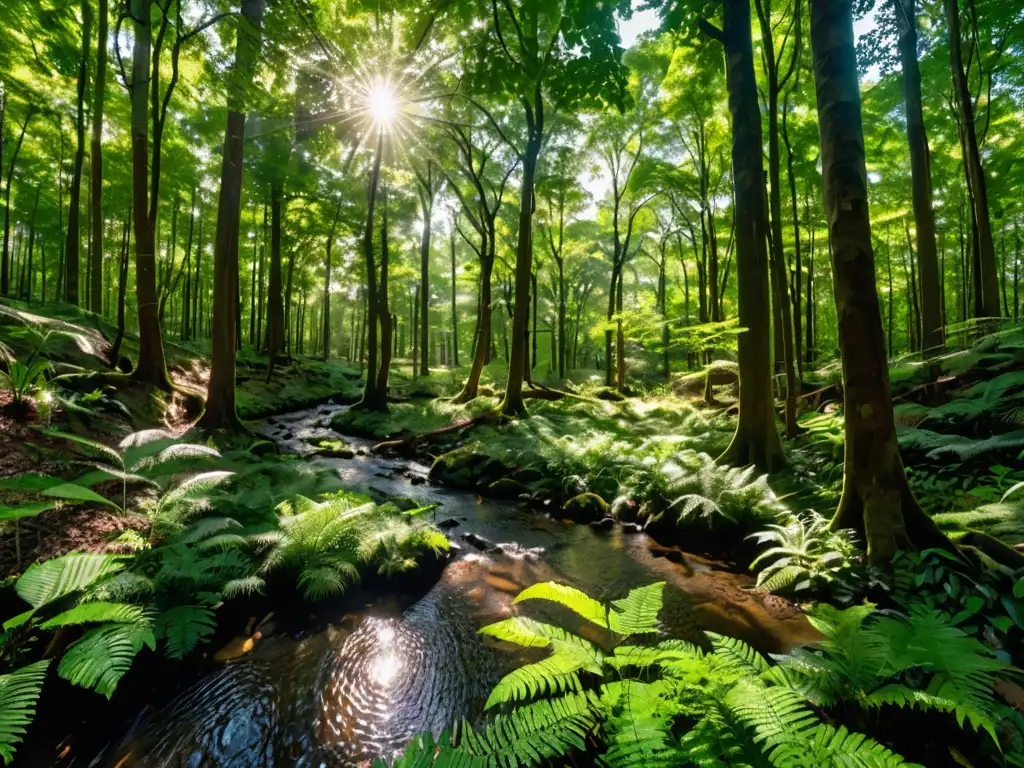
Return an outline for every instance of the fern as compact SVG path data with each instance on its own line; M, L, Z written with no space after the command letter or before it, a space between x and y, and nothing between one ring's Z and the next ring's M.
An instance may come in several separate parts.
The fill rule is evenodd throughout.
M126 562L126 558L113 555L71 553L59 558L32 565L18 580L15 588L18 595L35 609L69 593L83 590L99 579L110 575L122 569Z
M14 756L15 746L23 740L27 727L33 719L37 702L44 682L49 660L44 660L22 667L9 674L0 676L0 755L6 764L12 763Z
M73 684L92 689L108 698L112 696L120 680L129 669L139 651L145 646L154 651L156 644L151 621L146 617L139 621L123 624L105 624L88 631L68 649L58 668L58 674Z
M137 623L143 621L143 609L135 605L102 601L82 603L40 624L40 629L48 629L92 623Z
M205 606L187 605L173 607L160 614L156 627L156 637L166 639L165 655L173 659L182 659L194 650L199 644L208 640L217 627L212 609Z

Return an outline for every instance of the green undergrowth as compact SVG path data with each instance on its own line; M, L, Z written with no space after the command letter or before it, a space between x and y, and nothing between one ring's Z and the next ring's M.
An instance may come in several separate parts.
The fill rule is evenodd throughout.
M425 520L422 509L403 509L343 490L335 473L324 467L260 450L235 450L223 454L207 444L182 442L170 433L155 429L130 434L115 449L78 435L49 430L46 437L63 445L63 461L78 473L71 479L31 473L0 479L0 534L20 537L20 522L67 505L83 505L145 520L145 525L116 536L120 554L70 553L28 566L7 588L6 601L22 604L16 615L5 617L0 642L0 753L9 759L27 729L46 676L39 672L48 664L67 682L111 698L141 652L156 652L173 661L193 656L218 635L218 625L229 604L242 600L264 605L261 612L295 613L295 594L309 604L343 594L354 583L368 576L385 578L416 569L424 559L442 558L449 548L445 536ZM221 634L238 632L228 625Z
M781 768L834 768L838 766L918 766L951 756L950 747L975 759L1020 766L1024 757L1020 716L994 696L995 681L1015 677L1015 671L958 627L952 616L919 601L896 613L881 613L870 603L842 610L826 604L813 608L808 616L823 638L813 646L769 659L737 639L711 634L704 648L660 634L663 583L635 589L606 605L573 588L550 582L533 585L517 595L513 616L479 630L502 648L527 648L544 655L508 674L494 688L485 706L494 716L481 727L462 722L436 739L431 734L416 737L392 766L532 766L564 758L610 768L699 766L777 766ZM530 617L531 607L539 602L558 605L577 615L596 631L580 635ZM919 715L946 734L943 739L928 738Z

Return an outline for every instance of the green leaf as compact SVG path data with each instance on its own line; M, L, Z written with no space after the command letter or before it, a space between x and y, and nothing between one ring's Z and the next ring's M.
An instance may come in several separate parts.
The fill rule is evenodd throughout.
M212 610L204 606L177 606L161 613L157 625L157 635L166 639L167 643L165 652L168 657L174 659L182 659L201 643L206 641L216 628L216 620Z
M531 599L544 599L560 604L576 613L585 619L601 627L609 628L607 615L609 610L601 603L579 590L569 586L552 582L542 582L533 585L520 592L513 601L514 604Z
M99 503L120 510L118 505L102 496L89 488L71 483L65 483L43 491L43 495L66 500L90 502Z
M52 429L39 429L42 433L50 437L68 440L82 446L85 450L85 452L95 456L99 455L110 461L112 465L123 469L123 463L120 454L116 451L101 443L76 435Z
M46 489L65 482L62 479L43 474L33 473L24 473L8 478L0 479L0 490L40 492Z
M49 661L43 660L23 667L7 675L0 676L0 754L7 765L13 761L16 744L22 741L27 727L31 722L35 713L35 707L44 683Z
M40 629L47 629L91 623L111 622L116 623L136 623L143 620L143 608L130 604L99 601L82 603L53 617L40 625Z
M19 596L35 608L39 607L67 594L84 589L100 578L115 573L124 567L125 560L124 556L80 553L71 553L59 558L32 565L18 580L15 588Z
M120 680L129 669L135 658L144 645L155 649L155 639L150 622L145 620L140 622L125 624L106 624L90 630L69 648L58 668L59 675L73 684L92 689L108 698L112 696Z
M0 505L0 521L11 521L36 516L56 506L53 502L28 502L18 505Z

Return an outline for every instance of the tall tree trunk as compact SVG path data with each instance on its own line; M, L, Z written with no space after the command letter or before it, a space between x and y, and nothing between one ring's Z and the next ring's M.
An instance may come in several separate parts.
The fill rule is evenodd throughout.
M450 239L451 290L451 325L454 367L459 367L458 341L459 331L456 300L457 296L456 248L456 243L455 236L456 230L453 219L453 224Z
M6 295L10 294L11 256L9 248L10 240L10 218L11 190L16 163L28 125L34 113L34 107L29 105L7 168L5 191L4 225L2 251L2 262L0 262L0 294Z
M380 364L376 384L378 396L384 400L386 410L386 400L391 361L393 352L393 340L394 328L388 300L389 290L389 261L387 188L386 185L381 194L382 221L381 226L381 278L378 287L378 313L381 333L380 350Z
M479 311L476 326L474 352L469 374L462 390L452 402L459 403L466 403L477 397L480 379L483 369L486 364L491 344L492 314L492 281L493 260L486 254L481 260ZM488 254L489 244L483 244L481 253Z
M423 220L420 242L420 284L422 288L420 295L421 306L420 347L421 358L420 365L420 376L429 375L429 371L427 351L429 340L429 302L430 298L429 281L429 268L432 215L433 208L432 189L421 193L421 204ZM430 187L430 181L428 176L428 187Z
M937 528L917 504L907 482L898 449L876 285L867 194L868 189L850 0L811 0L811 33L822 158L824 206L832 241L832 259L843 376L845 427L844 487L832 528L855 527L863 530L871 563L887 567L898 549L943 539Z
M264 9L263 0L242 0L235 60L229 81L227 122L223 146L221 179L214 249L213 339L210 374L207 392L206 409L198 423L205 431L222 430L238 431L242 427L236 411L236 338L240 330L238 326L238 306L239 238L245 131L245 88L255 77L261 39L261 28Z
M964 151L964 166L969 189L974 221L977 228L977 239L976 264L980 273L977 278L980 291L976 303L978 317L1000 317L995 251L988 202L986 178L983 169L975 123L974 103L963 61L961 47L960 14L958 0L944 0L948 30L953 87Z
M740 326L746 329L738 338L740 379L739 410L735 434L722 459L735 466L754 465L764 471L775 471L785 464L775 423L771 378L772 368L769 336L770 318L767 234L761 123L755 78L751 31L751 18L748 0L723 0L723 30L714 32L723 43L726 51L729 107L732 118L732 160L735 191L736 252Z
M512 337L505 397L497 409L503 417L526 416L526 410L522 395L523 384L527 371L527 337L530 303L530 283L532 272L532 239L534 204L534 186L537 162L541 149L543 133L543 109L541 92L538 86L535 109L529 112L527 147L522 159L521 197L515 272L515 300L512 327Z
M331 328L330 323L330 293L332 258L332 250L341 211L343 198L339 195L334 217L328 237L326 248L324 292L323 298L322 353L323 360L327 361L330 357Z
M915 0L893 0L899 32L899 50L902 66L908 141L910 149L913 205L917 243L917 254L920 277L922 348L929 351L944 346L944 327L942 321L935 225L932 197L930 154L922 107L921 79L917 51L917 28Z
M117 333L111 349L110 363L113 367L118 367L120 348L125 334L127 289L130 246L132 223L132 209L130 203L123 227L118 273L117 326Z
M85 151L85 96L88 78L89 45L91 36L92 8L90 0L82 0L81 8L82 16L82 40L79 67L77 91L76 132L77 143L71 189L68 225L66 236L66 298L69 304L79 305L79 294L80 240L79 228L80 212L81 180Z
M34 200L30 223L29 238L27 257L27 284L26 301L31 306L33 287L33 251L36 238L36 223L40 194L40 188L37 184Z
M271 182L270 203L271 233L271 250L267 304L267 314L266 331L264 337L264 351L272 366L285 352L283 285L281 244L283 208L283 187L281 181Z
M806 333L805 352L807 365L812 365L815 361L814 336L814 256L815 234L813 227L808 226L810 235L809 240L808 263L807 295L806 302ZM808 225L811 223L808 217Z
M367 359L368 365L362 399L353 407L374 411L387 412L386 393L378 389L378 336L379 302L373 240L374 215L380 174L384 140L383 131L378 131L377 143L369 182L366 226L363 243L367 277Z
M103 244L102 169L102 134L106 83L108 26L109 22L108 0L98 0L98 32L96 60L97 64L94 86L91 142L90 153L90 181L91 185L90 198L93 234L91 247L90 306L96 312L102 303L102 273L104 249Z
M911 340L909 346L911 351L917 352L922 350L922 320L919 303L919 293L914 257L913 243L910 232L908 220L904 219L905 233L907 244L907 260L909 264L909 298L908 305L910 317Z
M146 87L150 77L151 19L151 4L146 0L131 0L135 31L130 93L131 106L132 180L136 260L136 291L139 325L139 361L132 377L167 391L172 388L166 369L163 342L158 313L154 236L148 214L149 149L148 144L148 103ZM72 243L69 229L68 244ZM72 216L76 206L72 203Z

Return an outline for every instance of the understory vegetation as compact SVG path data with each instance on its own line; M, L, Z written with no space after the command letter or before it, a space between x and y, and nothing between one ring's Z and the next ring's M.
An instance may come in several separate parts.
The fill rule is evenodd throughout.
M0 0L0 758L6 764L370 765L440 767L1024 768L1024 237L1024 6L1015 0Z

